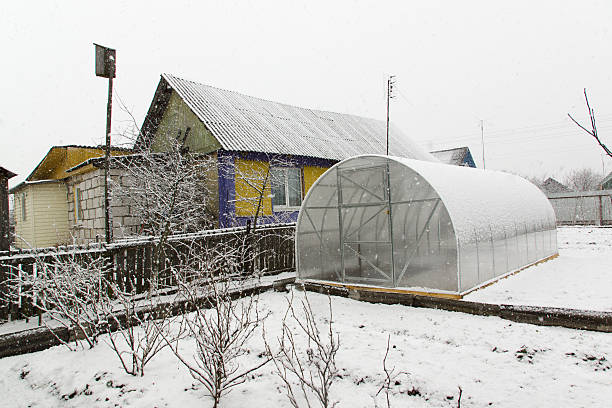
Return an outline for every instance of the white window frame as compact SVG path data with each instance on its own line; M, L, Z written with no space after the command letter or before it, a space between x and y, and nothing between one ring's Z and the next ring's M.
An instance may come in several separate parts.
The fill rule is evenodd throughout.
M21 194L21 217L22 221L26 221L27 219L27 214L26 201L27 197L25 192Z
M83 210L81 202L82 200L82 189L79 187L75 186L74 191L74 211L75 223L79 223L79 222L83 221Z
M282 171L284 176L285 201L285 205L280 205L274 204L274 193L272 190L271 193L272 212L300 211L299 210L304 197L303 190L302 169L299 167L271 167L271 173L275 171ZM291 206L287 204L289 197L289 170L297 170L298 174L300 198L300 205L296 206Z

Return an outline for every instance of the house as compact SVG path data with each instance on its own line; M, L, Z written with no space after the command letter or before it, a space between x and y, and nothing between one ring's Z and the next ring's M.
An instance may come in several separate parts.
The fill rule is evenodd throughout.
M104 155L104 148L100 146L86 146L66 145L68 146L53 146L24 182L9 190L14 195L15 213L15 246L19 248L31 248L61 245L75 242L75 237L86 236L88 241L95 240L100 233L91 222L99 213L98 209L103 203L103 172L93 166L83 165L76 171L69 172L70 169L90 159ZM111 155L123 155L129 153L129 149L113 148ZM98 188L90 191L91 183L95 183ZM102 237L104 237L104 225L102 224ZM86 182L94 178L95 182ZM81 215L75 217L75 213Z
M134 150L149 149L162 152L167 141L179 138L189 151L210 155L215 158L217 165L215 178L218 188L212 210L219 215L218 222L219 227L243 225L261 208L260 222L264 223L279 220L295 221L302 200L316 179L334 164L343 159L360 154L384 154L386 150L386 122L352 115L298 107L262 99L186 80L167 74L162 74ZM437 160L391 126L389 149L390 155L433 161ZM271 175L271 187L265 187L264 194L249 182L257 173ZM259 193L262 201L254 200ZM259 187L265 184L260 179Z
M551 177L548 177L539 187L545 194L552 193L561 193L573 191L563 184Z
M442 163L460 166L471 167L475 168L476 166L468 146L456 148L436 151L431 152L432 155Z
M8 180L11 178L16 176L16 174L0 166L0 251L5 251L9 249L10 243L9 211L9 199Z
M611 172L602 180L601 185L601 189L604 190L608 190L612 189L612 172Z

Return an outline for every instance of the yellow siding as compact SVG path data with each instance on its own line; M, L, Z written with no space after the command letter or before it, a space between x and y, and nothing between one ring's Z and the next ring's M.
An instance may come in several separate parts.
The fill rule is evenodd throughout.
M14 193L15 229L15 246L19 248L27 248L34 247L33 216L32 194L30 190L30 186L24 186ZM24 221L22 217L23 199L25 194L26 210L26 220Z
M314 183L327 169L322 167L312 166L305 166L303 169L304 191L304 195L306 194Z
M237 216L254 216L256 212L257 206L266 175L269 171L269 163L265 162L240 159L235 159L235 182L236 198L235 207ZM266 184L262 199L262 205L258 215L271 215L271 200L270 196L271 192L270 183L270 179Z
M184 145L192 152L209 153L218 150L221 146L211 133L206 128L199 119L173 90L170 99L161 120L152 144L152 151L163 151L167 149L168 142L177 138L180 129L182 139L188 126L190 131Z
M70 239L68 219L67 188L63 182L52 182L50 183L32 184L16 193L16 217L16 232L22 239L17 238L15 243L17 247L25 248L32 247L46 247L70 243ZM26 190L26 221L21 220L21 201L20 194Z

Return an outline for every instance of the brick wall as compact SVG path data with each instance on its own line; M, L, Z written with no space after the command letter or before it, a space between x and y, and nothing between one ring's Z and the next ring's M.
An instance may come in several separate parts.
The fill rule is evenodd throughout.
M68 204L70 229L75 244L83 244L97 241L102 242L105 238L104 187L104 169L96 169L90 172L68 178ZM140 223L137 218L130 215L130 207L129 203L113 197L111 192L111 210L113 238L121 238L136 234ZM111 169L110 174L113 182L127 182L127 176L123 175L120 169ZM81 213L77 217L77 200L81 206ZM80 189L80 201L77 193Z

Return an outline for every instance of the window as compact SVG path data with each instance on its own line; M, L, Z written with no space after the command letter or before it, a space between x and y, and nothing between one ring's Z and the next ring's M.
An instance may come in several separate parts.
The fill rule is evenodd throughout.
M77 222L82 220L83 218L82 197L82 192L80 188L75 188L74 199L74 203L75 221Z
M26 210L26 195L27 194L23 193L21 195L21 216L23 222L24 220L25 222L27 213Z
M273 208L280 210L297 209L301 204L302 197L301 178L301 172L299 168L272 168L271 171L272 200Z

